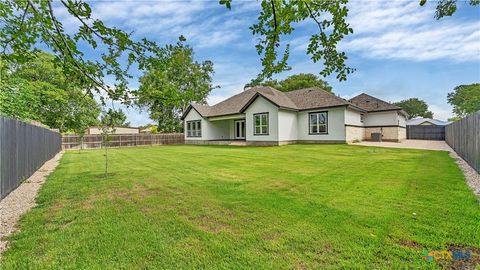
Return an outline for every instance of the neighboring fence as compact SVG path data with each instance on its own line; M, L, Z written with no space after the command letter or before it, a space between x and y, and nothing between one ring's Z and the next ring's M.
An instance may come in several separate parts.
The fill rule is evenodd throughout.
M465 160L471 166L478 172L480 173L480 110L478 112L468 116L458 121L456 121L446 126L446 138L445 140L455 152Z
M132 146L155 145L184 144L184 133L172 133L170 134L110 134L108 137L108 147L125 147ZM103 144L103 139L102 135L84 135L83 138L78 135L64 135L62 138L62 149L96 148L101 148Z
M12 119L0 117L0 200L20 185L22 181L29 177L48 160L55 156L61 149L61 135L57 132L52 131L48 129Z
M407 125L406 131L407 133L407 139L432 140L444 140L445 138L445 126L427 125Z

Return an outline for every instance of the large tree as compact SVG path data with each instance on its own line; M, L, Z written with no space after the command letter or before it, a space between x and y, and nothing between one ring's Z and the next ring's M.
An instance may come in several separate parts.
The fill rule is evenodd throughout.
M424 101L417 98L411 98L397 102L393 103L396 105L400 107L406 112L408 113L408 118L410 119L418 117L429 118L433 118L433 112L429 111L428 108L428 104Z
M480 83L465 85L460 85L454 88L454 91L448 94L447 98L449 104L453 105L453 111L456 116L463 117L469 114L474 113L480 110Z
M12 63L24 62L36 54L38 49L47 47L55 56L54 61L62 70L66 76L82 83L84 89L91 92L97 91L102 99L107 96L115 100L121 100L128 103L131 99L128 83L133 75L129 68L133 65L141 70L145 70L151 60L162 56L164 49L148 39L134 40L129 33L115 27L107 27L103 21L95 17L89 4L82 0L59 0L53 4L53 0L10 0L0 2L0 51L0 59ZM270 78L274 74L288 69L289 44L285 44L284 37L295 31L294 25L307 20L317 26L318 32L311 36L307 51L313 61L322 63L321 75L326 76L334 73L339 80L343 80L354 70L346 65L347 55L337 49L337 44L347 35L354 31L345 20L348 14L347 4L348 0L328 1L323 0L297 1L265 0L260 2L261 10L257 21L251 28L253 34L259 37L256 49L261 58L263 68L257 79L261 81ZM437 3L437 19L452 15L456 9L456 0L442 0ZM67 14L65 19L74 25L79 24L78 28L65 30L58 17L58 13ZM219 0L220 4L230 8L233 0ZM96 53L92 58L86 56L85 51L94 49ZM107 76L114 80L113 87L104 82ZM477 5L480 0L470 0L470 5ZM424 5L427 0L421 0L419 4Z
M106 126L114 128L115 127L129 127L131 123L127 122L126 123L127 118L126 114L122 111L124 110L119 109L117 110L111 108L106 111L103 112L100 119L100 122L102 126Z
M292 75L282 80L267 80L263 82L252 82L244 86L247 88L258 85L269 86L284 92L296 90L304 88L314 87L318 87L329 92L332 92L332 87L325 81L319 78L317 75L309 73L302 73L298 74Z
M96 124L100 109L93 97L84 92L80 87L78 82L67 78L59 67L55 66L53 60L53 56L49 54L41 52L34 58L27 62L20 65L12 65L8 67L6 74L3 78L4 87L0 88L0 113L9 116L27 120L34 120L42 122L52 128L57 128L64 132L69 130L79 132L90 125Z
M194 60L194 54L192 49L180 42L175 45L170 45L166 47L167 50L163 57L153 61L148 70L140 80L141 84L136 94L138 96L137 105L150 111L150 118L154 120L158 123L158 131L163 132L167 132L182 131L182 126L180 118L191 102L201 103L205 103L207 96L213 88L212 83L213 65L211 61L198 62Z

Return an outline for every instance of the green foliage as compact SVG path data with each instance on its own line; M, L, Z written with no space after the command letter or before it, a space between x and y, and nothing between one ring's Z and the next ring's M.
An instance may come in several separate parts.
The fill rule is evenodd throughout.
M314 87L318 87L328 92L332 92L332 87L325 81L321 79L317 76L313 74L307 73L299 73L301 74L292 75L283 80L278 81L276 80L268 80L260 83L254 81L244 86L247 88L259 85L265 86L269 86L281 91L286 92L305 88Z
M479 223L480 206L474 194L468 187L461 171L447 152L343 145L298 145L277 147L256 147L176 146L109 148L110 181L102 181L104 152L100 150L67 151L56 170L49 175L37 198L38 205L23 216L0 263L1 270L37 269L299 269L468 269L476 259L480 245ZM459 248L473 253L470 260L451 260L426 262L422 255L423 250L444 250Z
M449 104L453 105L453 113L458 116L463 117L469 114L474 113L480 110L480 86L479 82L474 84L466 85L460 85L454 88L454 91L448 94L447 99Z
M201 103L205 103L207 96L213 88L212 83L213 67L213 63L209 61L199 62L194 61L194 54L192 48L185 45L181 41L174 45L167 45L164 56L153 61L149 65L148 70L140 80L141 85L136 93L138 97L136 104L142 108L147 108L150 112L150 118L154 120L158 123L158 131L163 132L169 132L182 131L183 126L180 118L191 102Z
M108 27L100 20L92 18L92 11L88 3L80 0L60 0L57 7L52 8L52 1L40 0L13 0L0 2L0 15L2 22L0 29L0 48L2 52L0 58L7 63L25 63L37 54L38 48L47 47L52 51L55 56L53 60L67 78L78 83L85 91L101 93L105 91L110 98L129 102L128 80L132 77L129 71L131 65L135 63L142 70L149 58L161 55L163 50L154 43L145 39L139 41L132 41L130 34L115 27ZM74 33L70 34L71 29L67 32L57 17L60 12L68 14L70 19L80 25ZM92 60L85 57L81 48L88 48L93 49L102 48L102 50L96 50L97 56ZM115 82L113 88L108 86L104 81L106 76L113 78Z
M126 127L130 126L130 122L126 122L127 117L125 113L120 109L116 110L110 108L102 114L100 122L102 126L106 126L107 128L112 129L115 127Z
M458 116L455 116L448 118L448 121L453 121L451 122L456 121L463 119L461 118L463 117Z
M71 130L80 133L88 126L96 124L100 109L92 96L84 93L80 87L78 81L68 79L59 67L55 66L53 61L54 57L48 53L39 52L37 56L22 64L12 65L6 67L6 71L2 81L3 86L0 90L0 113L9 116L26 120L36 120L52 128L58 128L62 133Z
M435 17L438 20L446 16L451 16L456 12L457 8L457 4L458 0L436 0L435 2L437 3ZM480 4L480 0L469 0L469 4L473 6L479 5ZM426 4L427 0L420 0L420 6L424 6Z
M295 30L294 24L311 18L318 28L318 33L312 35L307 50L307 54L309 54L314 62L323 61L323 69L319 72L323 76L327 76L333 74L341 81L346 80L348 74L354 71L354 69L346 66L347 57L345 53L337 50L337 44L347 35L353 33L353 30L346 21L348 10L346 6L348 0L330 1L313 0L311 1L283 1L277 0L265 1L261 2L262 10L258 18L258 22L251 27L252 33L259 36L259 41L256 45L257 52L262 58L263 71L257 76L260 81L270 77L274 74L290 69L287 62L289 55L289 44L286 44L284 49L280 56L278 51L281 47L281 39L285 36L290 34Z
M20 78L12 78L4 77L0 84L0 115L26 120L40 120L38 114L40 102L39 99L34 90L28 82Z
M417 98L411 98L397 102L393 104L401 107L404 111L408 113L408 119L410 119L418 117L429 118L433 118L433 112L429 111L428 108L428 104L424 101Z
M132 39L131 34L115 27L107 27L102 20L96 19L89 4L83 0L59 0L53 9L51 0L10 0L0 2L0 16L2 20L0 27L0 61L5 61L8 65L26 62L37 54L39 48L49 48L55 56L54 61L68 79L74 81L91 94L98 93L103 104L106 96L114 100L119 100L129 104L131 100L131 90L128 86L128 82L133 76L130 68L134 66L142 71L148 70L150 61L162 57L166 50L150 40L144 38L138 41ZM269 80L273 74L288 70L289 45L283 39L295 31L294 25L310 19L318 28L318 32L311 36L307 51L313 62L321 62L323 67L319 75L326 76L334 74L339 81L346 80L348 74L355 70L346 65L347 55L337 49L338 42L354 31L345 20L348 14L347 4L348 0L328 1L320 0L298 1L263 0L257 22L251 26L252 33L259 38L256 49L261 58L263 68L256 81ZM456 0L441 0L437 5L436 19L453 14L456 10ZM79 27L65 32L62 22L58 18L59 13L66 15L64 19ZM98 52L93 59L86 58L83 52L88 49ZM231 10L232 0L219 0L219 4ZM104 82L107 77L115 82L112 88ZM470 5L478 5L480 0L470 0ZM420 0L422 6L427 0Z

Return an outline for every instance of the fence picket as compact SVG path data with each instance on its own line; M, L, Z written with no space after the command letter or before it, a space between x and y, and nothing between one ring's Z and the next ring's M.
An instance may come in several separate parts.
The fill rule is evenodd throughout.
M20 121L0 116L0 199L2 199L21 184L25 179L29 177L48 160L61 150L61 135L58 133L45 128L33 125Z
M108 145L112 147L143 146L144 145L173 144L184 144L185 142L183 133L174 133L170 134L115 134L109 135ZM62 149L76 149L80 147L80 141L83 141L83 148L100 148L102 144L102 135L84 135L82 139L79 135L62 135Z
M480 110L478 112L470 115L458 121L456 121L446 126L445 131L445 140L455 152L465 160L471 166L478 172L480 173Z

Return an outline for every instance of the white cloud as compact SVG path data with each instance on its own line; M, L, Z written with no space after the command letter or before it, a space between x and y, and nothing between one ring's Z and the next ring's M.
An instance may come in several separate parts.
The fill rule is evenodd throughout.
M440 59L448 59L456 61L480 61L480 21L463 21L451 18L437 21L433 18L434 6L420 7L416 1L411 2L399 1L351 1L348 20L354 30L354 34L342 41L339 48L348 52L356 52L365 57L379 59L403 59L415 61L424 61Z

